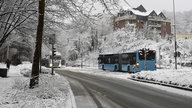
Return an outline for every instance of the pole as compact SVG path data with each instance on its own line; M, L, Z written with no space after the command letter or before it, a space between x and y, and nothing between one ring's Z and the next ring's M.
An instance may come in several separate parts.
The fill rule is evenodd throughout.
M160 62L161 58L161 54L160 53L161 47L159 47L159 68L161 68L161 63Z
M8 43L7 48L7 59L9 59L9 55L10 47L10 43Z
M174 22L174 26L173 24L174 28L174 33L175 47L175 68L177 71L177 48L176 35L176 30L175 17L175 1L173 0L173 12Z
M81 68L83 68L83 66L82 56L81 45L81 39L79 34L79 50L81 61Z
M51 66L52 73L50 74L54 75L54 67L53 69L54 63L54 59L53 61L54 55L54 50L53 52L54 48L54 44L52 42L52 58L51 56L52 64L52 68Z
M145 70L147 70L147 66L146 59L146 47L144 51L145 53L145 62L144 67L145 65Z

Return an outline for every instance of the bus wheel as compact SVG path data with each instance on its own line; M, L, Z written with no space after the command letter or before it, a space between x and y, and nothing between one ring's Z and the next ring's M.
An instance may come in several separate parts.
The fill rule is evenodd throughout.
M102 65L102 70L106 70L104 68L104 65Z
M127 69L128 73L130 73L130 66L128 66Z

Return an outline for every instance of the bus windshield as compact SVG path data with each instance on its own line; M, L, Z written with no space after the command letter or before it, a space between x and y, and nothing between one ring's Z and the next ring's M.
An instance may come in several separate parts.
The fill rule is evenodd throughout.
M149 50L145 52L144 50L139 50L139 59L142 60L146 60L144 59L149 60L154 60L156 56L155 57L156 53L154 50Z
M146 59L149 60L154 60L155 58L156 52L152 50L149 50L146 56Z

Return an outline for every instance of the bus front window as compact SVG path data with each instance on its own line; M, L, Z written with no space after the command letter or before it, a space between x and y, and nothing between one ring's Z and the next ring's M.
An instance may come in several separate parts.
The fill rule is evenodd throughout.
M156 52L152 50L151 50L147 52L146 59L149 60L154 60L155 58Z
M156 52L153 50L145 50L147 51L143 50L139 50L138 55L139 53L139 60L154 60L156 56Z
M145 60L145 51L143 50L139 50L139 54L138 52L139 56L140 61L141 60Z

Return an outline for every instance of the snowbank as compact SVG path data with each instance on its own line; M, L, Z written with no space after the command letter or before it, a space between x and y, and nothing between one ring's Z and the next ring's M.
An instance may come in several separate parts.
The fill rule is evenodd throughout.
M162 82L173 83L181 86L192 87L192 69L188 68L183 68L185 69L180 69L176 70L172 69L162 69L152 72L154 71L144 71L139 73L133 74L136 76L143 77L145 79L152 79L159 82L161 81Z
M39 86L33 89L29 89L29 78L31 70L31 63L24 63L24 64L16 66L11 66L11 67L8 73L8 78L1 78L0 76L0 108L70 108L74 106L73 98L72 100L73 95L71 91L70 86L68 82L64 77L57 75L57 74L53 76L50 74L40 74L39 82ZM43 73L51 72L44 68L42 70ZM4 64L0 64L1 68Z

